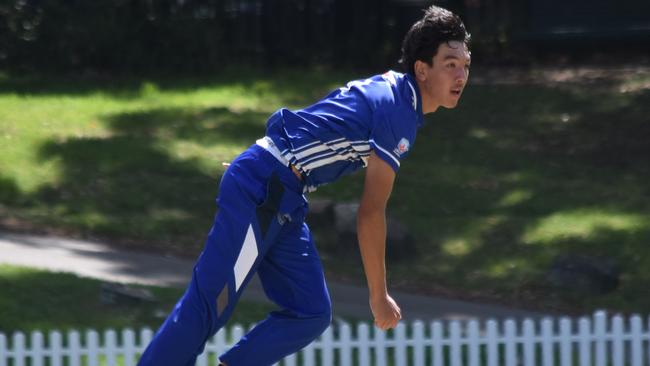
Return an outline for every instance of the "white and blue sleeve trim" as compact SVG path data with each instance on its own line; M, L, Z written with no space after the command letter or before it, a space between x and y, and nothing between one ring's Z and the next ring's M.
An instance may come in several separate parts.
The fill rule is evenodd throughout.
M376 154L390 165L396 173L399 170L400 164L399 160L393 153L377 144L372 138L369 142L375 151Z

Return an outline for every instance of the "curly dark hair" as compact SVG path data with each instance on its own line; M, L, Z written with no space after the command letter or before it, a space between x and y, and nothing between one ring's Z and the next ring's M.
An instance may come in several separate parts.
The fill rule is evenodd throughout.
M407 33L402 44L402 55L399 62L404 70L414 76L414 63L419 60L431 65L433 57L436 55L439 45L446 42L455 41L463 42L468 48L472 36L467 31L461 19L449 10L435 6L431 6L425 10L423 18L416 22Z

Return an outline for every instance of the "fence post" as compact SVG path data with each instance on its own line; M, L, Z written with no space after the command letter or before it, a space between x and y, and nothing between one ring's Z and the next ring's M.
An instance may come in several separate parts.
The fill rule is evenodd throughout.
M619 315L615 315L612 320L612 334L613 338L612 357L612 364L615 366L624 366L624 340L623 342L624 333L623 318Z
M124 366L134 366L135 350L135 334L133 330L127 328L123 330L122 335L122 343L124 355Z
M460 323L457 321L452 321L449 323L450 327L450 362L451 366L462 366L462 361L461 348L462 350L461 330Z
M646 361L648 362L644 363L650 365L650 352L646 351L646 355L643 357L648 360ZM647 317L646 329L649 329L650 331L650 316L648 319Z
M315 354L315 344L319 341L316 341L312 342L304 348L301 352L303 356L303 362L304 366L312 366L316 365Z
M80 351L81 347L80 336L79 332L75 331L68 332L68 346L69 362L69 366L80 366L81 362L80 357ZM110 365L116 364L114 360L113 363L107 363Z
M496 320L488 320L486 326L487 348L487 362L488 366L499 366L499 351L497 342L498 334L498 326Z
M333 335L332 326L329 326L323 333L321 336L321 365L334 365Z
M14 361L14 366L25 366L25 358L26 354L25 345L25 335L21 332L16 332L13 337Z
M572 366L573 347L571 337L572 333L571 320L568 318L560 318L560 337L561 341L560 346L560 364L563 366Z
M45 355L44 348L43 335L40 331L35 331L31 333L31 356L32 366L43 366L44 362Z
M443 327L441 322L436 321L431 324L432 344L432 355L433 365L443 365L443 361L444 357L443 352Z
M479 366L481 361L480 354L480 347L479 343L480 339L479 325L476 320L470 320L467 324L468 350L468 366Z
M517 366L517 343L516 345L517 327L515 321L511 319L507 319L504 324L505 332L505 348L506 366Z
M580 366L591 366L592 354L592 337L591 322L589 318L584 317L579 319L579 354Z
M554 342L553 335L553 321L549 318L544 318L541 323L542 337L542 361L544 366L554 366L555 352Z
M114 330L110 329L104 332L104 336L105 348L104 346L105 351L106 361L108 365L116 365L116 334Z
M369 331L369 327L367 323L360 323L357 327L358 340L359 348L359 366L370 366L370 352Z
M49 333L50 357L51 357L50 361L51 366L62 366L63 362L62 358L62 334L57 331L53 331Z
M345 322L341 322L339 328L339 340L340 350L339 354L341 358L340 363L341 366L352 366L352 345L351 328L349 324ZM290 366L289 364L285 366Z
M424 332L424 324L421 320L416 320L413 324L413 342L414 366L425 366L425 352L424 341L425 337Z
M408 346L406 332L406 324L399 322L394 331L395 355L395 366L407 366L408 359L407 358L407 350Z
M630 319L631 323L631 335L632 339L631 346L631 358L632 356L631 366L642 366L644 357L643 356L642 329L642 320L640 316L636 315Z
M99 366L99 333L94 330L90 330L86 332L86 338L88 353L87 361L89 366Z
M0 366L7 366L8 361L7 359L7 355L8 351L7 344L6 336L4 334L0 333Z
M383 366L387 365L386 354L386 344L385 346L386 333L382 330L375 326L374 329L374 339L375 363L376 366Z
M297 354L298 353L294 353L287 356L283 359L283 365L286 366L296 366L297 360L296 356Z
M595 345L596 356L595 363L596 366L606 366L607 361L606 344L606 326L607 320L605 312L600 311L594 314L594 333L596 342Z
M212 339L210 346L210 347L217 355L217 356L225 351L227 347L228 343L226 340L226 332L225 328L222 328L216 333Z
M536 364L536 348L535 341L536 335L535 324L533 320L529 319L525 319L523 322L523 344L524 360L523 364L526 366L532 366Z
M153 338L154 333L149 327L142 329L140 332L140 343L138 349L139 357L138 355L138 360L139 360ZM96 366L98 365L93 365Z

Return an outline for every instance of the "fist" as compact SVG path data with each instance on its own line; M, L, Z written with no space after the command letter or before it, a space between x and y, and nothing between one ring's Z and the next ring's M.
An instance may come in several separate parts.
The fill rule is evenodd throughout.
M379 328L383 330L394 328L398 323L401 318L401 310L393 298L386 294L385 295L370 298L370 305L372 313L374 317L374 324Z

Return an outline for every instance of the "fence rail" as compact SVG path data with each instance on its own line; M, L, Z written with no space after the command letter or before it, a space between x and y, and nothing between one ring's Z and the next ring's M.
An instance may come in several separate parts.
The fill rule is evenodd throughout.
M519 365L566 366L573 365L618 366L627 365L638 366L650 364L650 322L637 315L626 318L619 316L608 317L604 312L596 312L592 318L545 318L537 321L526 319L518 322L513 320L480 322L476 321L461 322L457 321L445 322L435 321L428 323L417 321L407 324L402 323L394 331L384 332L363 323L353 327L345 323L334 324L317 340L298 353L287 357L278 364L285 366L315 366L390 365L403 366L444 365L459 366L463 365L512 366ZM72 331L65 333L53 331L46 334L35 330L29 336L19 331L10 337L0 333L0 366L90 366L111 365L134 366L140 354L154 334L149 328L136 331L126 329L120 332L109 330L102 333L92 330L85 332ZM198 366L216 365L216 357L244 334L245 329L239 325L218 332L208 343L204 352L197 361Z

